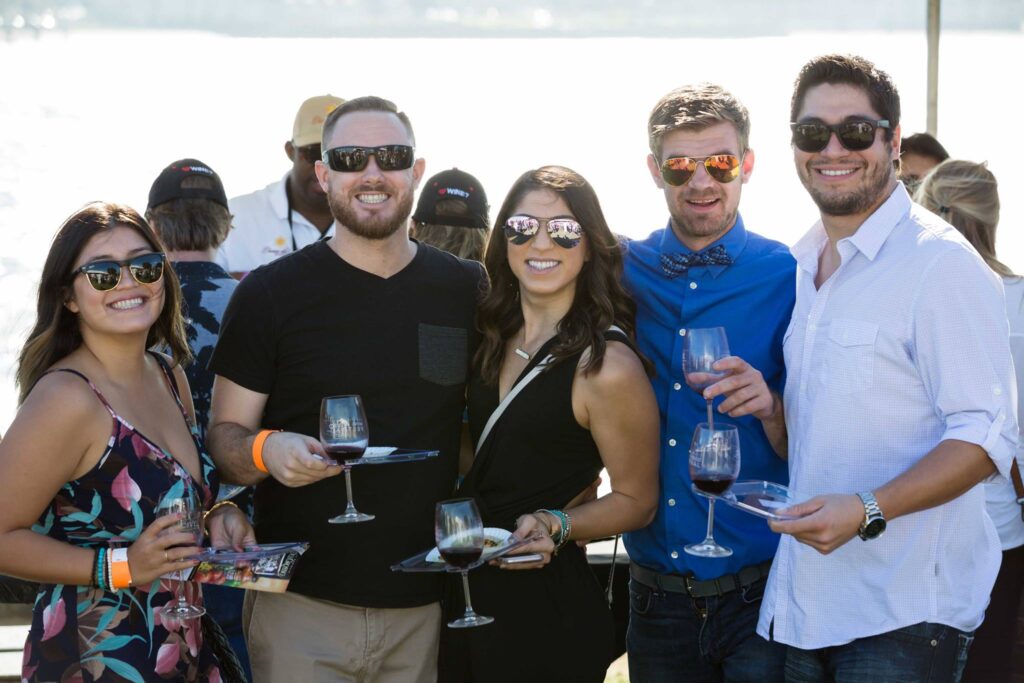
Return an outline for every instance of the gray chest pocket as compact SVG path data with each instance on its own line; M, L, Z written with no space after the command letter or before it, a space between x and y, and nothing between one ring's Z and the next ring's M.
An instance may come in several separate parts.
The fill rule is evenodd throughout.
M419 374L422 379L443 386L451 386L465 383L468 360L467 355L468 337L467 330L463 328L439 326L420 323L418 329L419 365Z

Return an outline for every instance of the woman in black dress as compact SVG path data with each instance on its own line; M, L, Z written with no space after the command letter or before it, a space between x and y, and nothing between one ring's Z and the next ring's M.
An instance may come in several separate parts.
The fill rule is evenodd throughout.
M461 630L444 629L441 672L443 681L602 681L612 657L614 626L602 591L575 541L603 537L645 526L654 514L658 485L658 410L642 359L632 345L634 306L619 282L623 262L619 244L607 226L594 191L584 178L564 167L549 166L525 173L516 182L502 206L484 258L492 286L481 304L479 323L483 336L468 391L470 429L478 452L457 495L475 498L486 526L513 529L519 538L539 529L545 537L521 549L520 553L542 553L542 561L525 564L484 566L470 574L473 603L479 613L495 617L491 625ZM608 471L612 492L595 500L581 502L603 466ZM463 610L461 591L451 591L445 609L455 617ZM485 425L501 401L522 385L486 434ZM527 381L536 366L544 369Z

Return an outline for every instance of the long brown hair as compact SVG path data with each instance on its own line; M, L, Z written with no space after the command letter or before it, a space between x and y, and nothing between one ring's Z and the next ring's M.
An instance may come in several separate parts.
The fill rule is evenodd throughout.
M501 207L483 259L490 279L490 289L480 304L478 322L483 338L474 360L485 383L496 384L504 358L506 341L520 329L524 323L519 297L519 283L508 264L507 241L502 228L527 193L538 190L547 190L561 196L584 231L589 257L578 276L572 307L557 325L557 340L550 352L557 362L591 347L591 356L583 368L584 373L600 370L606 348L604 334L613 324L621 327L632 340L635 333L635 305L620 283L623 267L623 258L620 244L608 226L593 188L582 176L568 168L557 166L547 166L524 173L517 179ZM650 372L650 363L641 357L646 369Z
M40 376L55 363L77 349L82 343L77 316L65 307L74 276L73 268L87 242L95 235L119 227L133 229L157 252L165 251L161 241L138 212L125 205L97 202L86 205L64 221L54 238L44 266L38 292L36 322L19 356L16 379L19 390L19 404L23 401ZM162 344L169 348L175 364L180 364L190 357L181 310L181 293L177 276L166 262L163 270L164 304L160 315L148 332L146 347Z
M917 202L940 216L963 234L991 269L1003 277L1014 277L1013 271L996 257L996 231L999 220L1000 206L997 180L985 164L953 159L943 162L931 170L922 181L916 196Z

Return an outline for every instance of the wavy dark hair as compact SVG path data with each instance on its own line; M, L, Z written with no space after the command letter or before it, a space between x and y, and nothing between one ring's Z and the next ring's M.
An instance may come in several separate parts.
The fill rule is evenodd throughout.
M112 203L95 202L87 205L66 219L53 239L43 270L38 292L36 322L19 356L16 378L19 389L19 404L23 402L39 377L54 364L83 344L77 316L65 307L74 277L73 269L86 243L96 235L122 226L135 231L157 252L165 251L163 243L140 214L128 206ZM148 348L163 344L169 349L175 364L180 364L188 360L190 356L181 309L182 297L178 278L168 262L163 269L164 304L160 315L149 331L146 344Z
M557 326L557 341L550 352L557 362L591 347L593 352L582 370L586 373L600 370L606 348L604 333L614 324L622 328L630 339L635 339L635 304L621 284L623 261L621 245L608 226L593 188L582 176L570 169L559 166L545 166L522 174L513 185L500 209L484 255L490 286L479 307L478 323L483 338L473 361L485 383L497 384L505 353L506 341L520 329L524 323L519 297L519 284L508 263L508 243L503 231L504 224L528 193L539 190L551 191L563 199L583 229L586 239L582 247L588 250L589 259L585 262L576 282L575 296L571 308ZM652 370L649 362L641 356L646 371Z

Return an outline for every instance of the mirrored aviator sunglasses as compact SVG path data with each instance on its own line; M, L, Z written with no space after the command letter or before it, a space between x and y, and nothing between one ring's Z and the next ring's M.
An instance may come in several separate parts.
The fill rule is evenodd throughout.
M405 170L411 167L414 161L414 147L407 145L385 145L376 147L346 146L337 147L324 151L322 157L323 162L336 172L358 172L364 170L368 164L371 156L375 157L377 166L382 171L390 171Z
M551 240L560 247L568 249L577 247L583 238L583 227L575 220L567 218L555 218L544 221L531 216L517 215L507 219L503 227L504 234L511 244L522 245L530 241L538 232L542 222L546 222L546 230Z
M74 270L74 274L81 273L85 274L91 286L97 291L108 291L115 288L119 284L123 267L127 266L132 278L138 283L144 285L154 284L162 278L164 265L164 254L159 252L140 255L123 261L98 261L86 264Z
M868 149L874 143L876 130L880 128L888 129L890 125L888 120L854 120L831 125L816 121L791 123L793 145L803 152L814 153L824 150L834 132L842 146L849 151L862 151Z
M734 155L728 154L722 154L699 158L681 156L668 158L661 165L661 176L666 183L673 186L682 186L689 182L696 173L698 164L703 164L705 169L709 176L718 182L724 184L731 182L739 176L740 170L740 159Z

